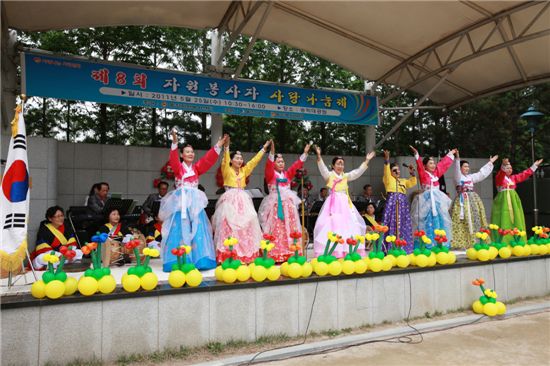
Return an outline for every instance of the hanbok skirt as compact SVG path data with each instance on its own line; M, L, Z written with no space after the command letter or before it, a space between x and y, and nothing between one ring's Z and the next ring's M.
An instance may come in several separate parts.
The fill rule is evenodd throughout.
M177 257L170 252L181 245L191 245L191 253L187 254L186 260L192 262L198 269L203 270L215 268L216 264L214 246L211 225L204 210L208 202L206 195L201 191L196 188L184 186L170 192L162 199L158 217L163 221L162 230L161 252L163 263L163 271L168 272L172 271L172 266L177 263Z
M491 223L497 225L502 229L512 229L516 228L519 230L525 231L526 229L524 213L521 201L516 191L514 190L503 190L497 194L493 201L491 217ZM508 244L514 240L510 234L503 237L502 242ZM526 237L522 237L519 241L521 243L526 243Z
M230 236L238 239L238 243L234 248L233 258L238 259L246 263L252 262L259 254L259 248L262 237L262 233L258 219L251 197L242 189L228 189L219 199L216 205L216 210L212 218L214 230L214 239L216 247L216 256L218 263L222 262L231 255L228 247L223 246L224 240Z
M437 245L434 239L435 235L434 230L439 229L445 230L448 241L443 245L449 248L452 238L452 226L449 211L451 201L449 197L437 188L436 188L431 190L434 202L435 212L433 212L430 190L423 191L414 198L411 205L411 215L413 230L423 230L433 242L425 247L429 249Z
M458 193L457 197L453 200L451 211L452 223L452 248L467 249L477 242L475 235L481 228L488 228L488 226L485 209L482 201L477 192L470 192ZM461 204L461 196L462 198L462 207Z
M287 261L295 253L289 249L289 245L292 245L295 240L289 237L292 232L301 232L300 218L297 207L301 202L296 193L287 188L281 188L280 192L284 216L284 221L278 217L278 196L276 191L272 192L262 200L259 210L259 218L262 229L264 233L270 234L275 237L274 247L269 253L269 257L271 257L278 263ZM300 239L298 243L303 246Z
M399 238L406 240L407 244L403 249L405 249L407 253L411 253L414 248L411 219L410 208L407 196L402 193L389 192L384 209L383 221L383 225L387 225L389 229L386 235L397 235L397 228L399 232Z
M314 256L321 256L324 252L328 236L328 232L332 232L341 236L345 240L350 237L357 235L364 235L366 231L366 225L364 220L355 207L349 203L348 197L345 192L334 192L324 202L315 225L314 232ZM349 252L349 248L347 244L337 245L333 255L338 258L342 258ZM365 257L365 248L362 242L356 252Z

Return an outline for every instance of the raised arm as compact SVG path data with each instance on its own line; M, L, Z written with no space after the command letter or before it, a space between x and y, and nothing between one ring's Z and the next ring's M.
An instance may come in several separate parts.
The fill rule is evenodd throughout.
M199 159L195 165L198 174L201 175L210 169L216 162L223 146L228 137L226 133L223 137L219 139L216 145L209 150L207 152L203 157Z
M330 172L324 162L321 156L321 151L320 147L316 146L314 146L315 151L317 156L317 164L321 175L326 182L328 180L330 176Z
M246 177L250 176L250 175L256 166L258 165L269 146L271 142L269 139L264 145L262 149L242 168L244 172Z
M179 156L178 143L176 132L172 130L172 141L171 148L169 156L169 164L176 177L180 177L182 174L182 168Z
M455 185L458 186L460 185L462 175L460 165L460 160L458 150L457 151L457 156L454 163L454 171Z
M351 181L358 179L363 173L367 170L369 161L375 156L375 155L374 151L369 152L366 157L364 162L356 169L352 170L351 172L347 173L348 182Z
M493 170L494 166L493 164L494 162L498 157L498 155L494 155L496 156L490 158L489 162L486 163L478 172L471 175L471 178L474 184L481 181L485 179L490 175Z
M287 171L287 175L289 179L293 179L295 175L297 170L303 168L304 163L307 159L307 156L310 149L310 145L308 144L304 147L304 151L302 155L291 165Z
M427 180L426 173L422 159L417 150L412 146L410 146L411 149L413 153L417 166L418 175L418 179L420 179L420 182L425 181Z
M434 173L437 177L442 177L452 164L455 159L455 154L457 149L452 149L454 150L449 151L446 156L441 159L436 166Z

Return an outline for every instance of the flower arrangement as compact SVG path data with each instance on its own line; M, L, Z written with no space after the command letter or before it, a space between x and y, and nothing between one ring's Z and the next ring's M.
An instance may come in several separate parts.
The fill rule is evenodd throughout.
M48 254L44 255L44 259L48 264L47 269L42 276L42 280L35 281L31 287L31 295L36 298L42 298L47 297L51 299L58 299L64 295L69 296L75 293L77 289L77 282L75 278L66 276L68 275L63 270L63 266L66 261L74 258L76 254L74 250L75 246L61 246L60 250L61 260L54 250Z
M116 282L114 278L111 274L111 270L107 267L103 267L101 257L101 248L108 238L108 233L97 233L91 237L92 242L86 243L81 249L84 254L88 254L91 256L92 264L91 268L87 269L82 277L78 280L78 289L81 294L85 296L90 296L98 292L105 294L112 293L116 287Z
M466 254L467 258L471 260L488 261L496 258L499 254L499 250L502 244L498 243L492 245L491 241L492 237L491 235L494 231L495 235L498 233L498 226L494 225L488 229L481 228L475 235L478 240L478 243L474 243L473 247L467 249ZM504 234L506 233L500 231ZM503 253L505 255L504 250Z
M198 271L193 263L187 263L187 255L191 253L191 246L185 245L180 245L179 247L171 250L171 253L177 258L177 263L173 265L172 269L169 275L168 282L172 288L181 288L186 282L189 287L198 287L202 282L202 274Z
M426 248L426 245L432 244L432 240L426 235L425 231L421 230L416 230L413 234L415 241L415 248L409 257L410 257L412 264L419 267L434 266L437 262L435 253L431 250Z
M251 271L249 267L245 265L239 260L235 259L236 255L234 251L234 247L238 244L238 239L234 237L229 237L224 240L223 245L228 248L229 252L229 257L224 260L221 265L216 268L215 272L215 276L217 280L226 283L233 283L237 280L241 282L247 281L251 275Z
M324 253L318 257L312 260L313 271L319 276L324 276L328 274L335 276L340 274L342 271L342 266L335 256L332 255L338 245L343 245L345 242L343 238L336 233L332 232L327 232L327 241L325 247Z
M550 231L550 228L542 226L536 226L532 228L533 234L529 239L527 243L531 246L531 252L534 254L545 255L550 253L550 239L549 235Z
M506 306L502 302L496 301L497 295L495 291L484 287L485 281L481 278L473 280L471 285L479 286L482 293L482 296L472 304L472 308L474 312L480 314L484 314L491 317L497 315L503 315L506 311Z
M396 236L392 235L390 236L386 236L386 240L389 244L389 248L387 256L392 260L393 266L397 266L401 268L406 268L410 263L410 259L407 254L403 247L405 247L407 243L405 239L398 239Z
M153 182L153 187L156 188L161 181L166 180L174 180L175 178L175 174L171 167L169 163L169 161L167 161L162 167L160 171L160 177L154 179Z
M158 278L149 265L150 258L159 257L160 253L157 249L145 248L141 251L145 258L142 264L141 261L138 246L142 243L137 239L133 239L125 244L125 248L129 250L133 250L136 260L136 265L129 268L126 273L122 276L122 285L125 291L130 292L134 292L141 288L147 291L154 289L158 283Z
M303 168L305 169L298 169L293 179L290 183L291 188L294 189L300 190L302 177L303 177L303 186L309 190L307 191L311 191L314 187L309 177L307 169Z
M282 276L285 276L296 279L301 277L305 278L310 276L313 270L312 265L306 261L306 257L300 255L300 251L302 248L299 242L302 240L302 234L299 232L293 232L288 235L293 239L293 243L289 247L290 251L294 251L294 255L289 258L288 261L283 263L280 268Z
M273 249L275 245L273 241L276 240L274 236L270 234L264 234L263 239L260 243L260 248L262 252L262 256L255 259L254 262L249 265L252 279L258 282L262 282L267 279L270 281L274 281L280 278L281 272L279 268L275 266L275 262L273 258L268 257L268 253Z

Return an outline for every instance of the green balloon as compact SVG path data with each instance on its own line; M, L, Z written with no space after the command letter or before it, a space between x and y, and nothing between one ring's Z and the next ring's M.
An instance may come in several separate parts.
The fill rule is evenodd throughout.
M385 256L383 252L377 252L376 255L376 257L382 260Z
M135 275L136 273L136 267L130 267L127 271L128 275Z
M61 281L61 282L65 282L67 278L67 274L64 272L60 272L56 274L55 275L55 279Z
M356 261L361 260L361 255L357 253L353 253L351 256L353 261ZM305 258L304 256L304 260L305 262Z
M55 275L52 273L48 271L48 272L43 273L42 278L43 282L47 284L48 283L51 281L55 280Z
M400 249L401 256L402 255L407 255L407 253L404 249Z
M376 253L377 252L372 252L372 250L369 254L369 258L372 259L377 258Z
M88 269L84 272L84 276L87 277L92 277L93 273L93 270L92 269Z
M422 251L422 255L423 254L428 257L431 255L431 250L429 249L425 249Z
M480 244L476 244L473 246L475 250L480 251L478 250L482 249L482 245Z
M173 264L171 268L172 271L179 270L179 265L177 264ZM222 263L222 267L223 269L223 265Z
M322 255L317 258L318 262L325 262L326 256Z
M107 268L102 268L103 275L110 275L111 273L111 272L110 268L109 268L105 267Z
M152 269L150 266L147 266L145 269L146 273L152 273L153 270Z
M259 257L254 260L254 264L259 265L263 265L264 260L263 257Z
M438 247L435 247L430 250L435 253L436 254L437 254L442 250Z
M480 302L484 305L488 302L488 298L485 296L481 296L479 299Z
M421 249L417 248L413 250L413 254L416 256L422 254L422 253Z
M329 264L332 263L332 262L337 260L336 257L335 257L331 255L332 256L326 256L325 259L325 263Z
M305 256L299 256L297 260L297 264L298 263L301 265L303 265L306 261L307 260Z
M293 256L288 259L288 264L291 264L296 262L297 261L295 257Z
M192 270L196 268L195 267L194 265L190 263L187 263L182 266L182 271L186 274Z
M275 260L273 258L269 258L263 262L265 263L265 264L269 266L269 267L265 267L268 268L272 266L275 264Z
M496 299L494 298L489 298L489 300L488 301L492 303L496 303Z
M229 261L225 260L222 264L222 269L224 270L230 267L230 265Z
M142 277L146 272L146 271L145 267L141 266L137 266L136 269L136 273L135 273L138 277Z
M352 260L352 258L350 254L347 254L344 258L344 260Z

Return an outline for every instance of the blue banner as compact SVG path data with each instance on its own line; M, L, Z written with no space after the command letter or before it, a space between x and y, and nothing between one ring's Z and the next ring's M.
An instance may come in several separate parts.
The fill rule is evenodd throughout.
M308 120L351 124L378 125L378 107L377 98L362 93L333 90L300 88L288 85L237 79L237 80L208 77L203 75L142 67L137 65L123 64L72 57L59 56L35 52L25 52L22 57L22 92L27 95L73 100L156 108L177 109L205 113L216 113L262 117L272 119Z

